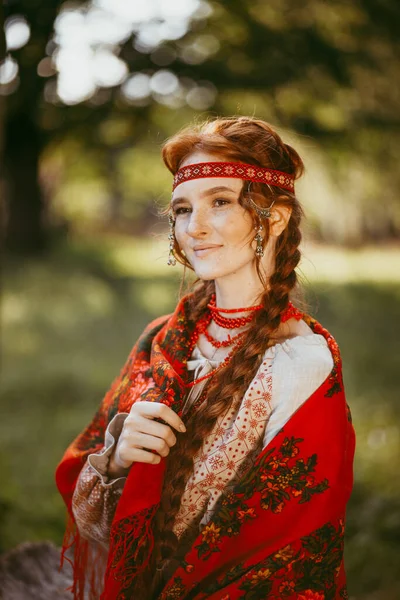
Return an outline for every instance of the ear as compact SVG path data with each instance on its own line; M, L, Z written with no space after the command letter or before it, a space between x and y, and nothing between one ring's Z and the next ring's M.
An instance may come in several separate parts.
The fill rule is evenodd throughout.
M292 208L284 205L280 205L271 209L271 217L268 219L269 223L269 229L270 235L278 237L286 227L290 218L292 212Z

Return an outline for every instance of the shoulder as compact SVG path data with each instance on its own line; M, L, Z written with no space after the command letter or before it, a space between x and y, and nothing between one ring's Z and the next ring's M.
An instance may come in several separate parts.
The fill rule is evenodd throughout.
M327 376L334 366L333 354L326 338L322 333L315 333L305 320L292 318L281 324L273 340L274 344L267 349L264 356L271 359L273 364L273 370L277 378L307 379L311 381L320 381L322 377Z
M145 328L143 332L143 334L145 334L156 331L160 330L167 322L170 318L172 314L166 314L168 315L163 315L151 321Z
M147 325L139 336L136 343L131 351L131 355L134 355L137 351L140 352L144 351L148 352L151 346L152 341L157 334L166 324L169 320L171 315L164 315L153 320L149 323Z
M273 359L273 368L274 378L285 383L290 379L297 382L307 380L311 383L314 382L317 386L328 376L334 365L332 353L324 336L319 334L315 334L311 332L297 335L282 342L277 344L269 349Z
M271 406L276 414L291 414L322 385L333 369L334 363L331 351L324 336L311 333L312 334L299 335L268 348L265 354L261 369L264 373L260 378L260 371L257 379L265 379L268 374L271 387Z
M307 336L313 334L312 330L303 319L298 320L294 318L292 318L287 321L281 324L278 329L277 333L275 337L278 342L282 342L289 339L299 336Z

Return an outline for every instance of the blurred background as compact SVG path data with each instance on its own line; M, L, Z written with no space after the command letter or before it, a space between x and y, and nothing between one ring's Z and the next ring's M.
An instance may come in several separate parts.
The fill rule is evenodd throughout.
M350 598L362 600L400 599L400 480L398 473L400 430L398 325L400 320L399 90L395 85L400 63L398 27L400 10L397 0L320 1L316 0L114 0L70 1L10 0L3 2L0 75L1 234L5 251L2 272L0 467L0 553L26 541L50 539L60 546L64 529L64 508L54 484L54 470L66 447L91 418L113 378L117 375L138 335L148 320L172 310L178 297L181 268L167 268L167 224L157 213L169 200L172 181L160 158L160 143L188 123L216 115L253 115L275 124L286 141L293 144L305 160L307 173L297 187L306 215L299 273L312 314L337 338L343 358L345 386L357 434L354 492L347 512L346 555Z

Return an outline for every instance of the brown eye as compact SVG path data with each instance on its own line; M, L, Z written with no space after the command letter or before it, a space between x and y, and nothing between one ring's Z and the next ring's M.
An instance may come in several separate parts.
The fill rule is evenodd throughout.
M179 207L175 209L174 210L174 216L177 216L181 214L187 214L188 211L190 211L190 208L186 207Z
M217 198L214 202L217 206L223 206L229 204L231 204L231 201L226 199L221 198Z

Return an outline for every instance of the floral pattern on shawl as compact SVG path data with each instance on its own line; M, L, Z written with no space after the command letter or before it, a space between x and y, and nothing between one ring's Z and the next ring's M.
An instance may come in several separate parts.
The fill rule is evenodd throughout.
M287 545L260 562L249 570L241 565L237 565L204 591L210 594L238 579L238 573L242 575L236 590L245 592L241 598L248 600L256 600L261 597L273 600L281 600L285 598L294 596L299 599L320 600L334 600L338 591L336 579L342 565L344 522L339 518L337 522L327 524L317 530L295 542Z
M239 597L245 600L258 600L263 597L272 600L295 599L300 600L334 600L338 598L347 598L346 588L338 582L338 576L343 567L343 557L344 521L340 518L333 523L327 524L294 542L285 546L250 568L243 561L231 568L209 585L204 587L196 599L208 598L220 590L231 586L230 592L218 597L227 600ZM176 577L173 584L161 594L161 600L178 600L185 589L181 577ZM190 573L193 569L193 565L186 563L185 570Z
M285 438L277 453L273 447L261 457L257 465L258 469L250 469L233 492L223 497L218 514L213 520L211 524L205 526L201 533L202 541L197 547L199 557L205 557L212 552L220 552L220 541L225 536L232 537L240 534L243 523L247 520L257 518L257 511L245 502L254 496L257 491L260 495L260 509L269 510L273 513L280 513L291 498L296 499L299 504L308 502L314 494L320 494L328 488L328 480L315 481L314 474L317 458L315 454L306 458L296 458L300 451L299 447L303 439Z
M212 520L203 528L176 570L164 587L159 600L186 599L234 600L241 598L256 600L261 597L273 600L298 598L320 600L347 599L343 555L344 523L345 508L352 488L352 464L354 453L354 435L349 408L346 402L343 388L341 357L335 339L315 320L304 314L304 319L314 332L325 336L335 364L328 377L288 422L261 453L257 462L242 478L232 491L226 492L221 498ZM335 440L335 444L326 444L331 434Z
M301 553L314 552L315 532L335 527L342 539L337 519L344 520L344 511L352 486L352 464L354 452L354 434L343 388L340 353L334 338L312 317L304 314L303 319L311 328L313 332L325 336L333 357L334 366L328 377L260 454L256 462L241 478L232 490L222 496L212 519L202 530L161 592L160 599L175 598L198 600L205 597L201 591L213 585L223 585L224 577L231 581L208 596L210 600L256 598L259 574L266 574L272 567L269 557L278 554L298 556L299 569L292 567L288 584L278 569L270 573L271 592L283 598L299 597L295 588L306 598L318 598L318 593L330 598L345 598L345 579L343 566L337 574L336 554L342 556L339 543L325 548L333 569L337 596L332 595L328 583L323 591L308 583L304 574L305 564ZM172 316L159 319L146 329L133 350L119 378L115 381L90 425L67 450L57 470L57 484L69 509L76 480L88 454L97 451L102 445L107 424L117 411L128 412L133 402L143 399L167 403L179 414L182 406L185 366L190 338L194 325L188 319L189 298L183 298ZM131 469L117 507L111 531L108 565L102 599L113 600L132 597L136 573L147 564L152 550L152 520L159 503L165 469L165 460L156 465L135 463ZM83 598L85 562L79 558L73 588L74 598ZM335 445L325 444L330 435L335 439ZM246 575L251 572L256 575L255 579ZM233 581L233 572L239 575Z

